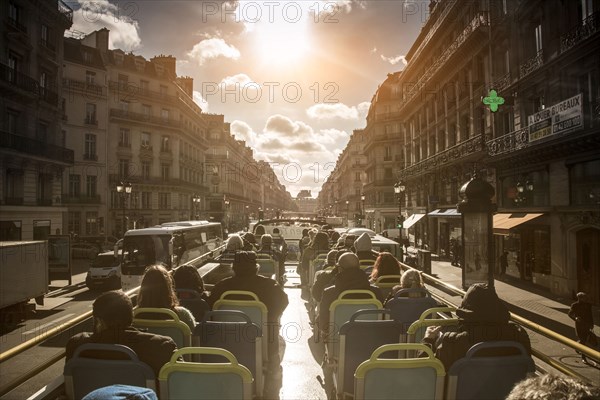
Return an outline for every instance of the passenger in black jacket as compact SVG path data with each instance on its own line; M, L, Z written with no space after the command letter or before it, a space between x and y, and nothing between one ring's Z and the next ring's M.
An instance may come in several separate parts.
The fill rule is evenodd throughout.
M317 319L319 328L325 335L329 330L329 307L338 297L344 290L356 290L364 289L372 291L379 301L383 302L384 299L379 288L370 285L368 276L364 271L360 269L359 260L355 253L347 252L340 256L337 263L337 267L339 271L335 278L334 285L326 289L323 294L320 304L319 314Z
M575 321L575 326L578 342L584 345L588 345L597 346L597 341L595 335L592 330L594 325L592 310L592 306L588 299L587 294L583 292L579 292L577 295L577 301L571 305L568 316ZM587 361L586 356L582 354L583 361Z

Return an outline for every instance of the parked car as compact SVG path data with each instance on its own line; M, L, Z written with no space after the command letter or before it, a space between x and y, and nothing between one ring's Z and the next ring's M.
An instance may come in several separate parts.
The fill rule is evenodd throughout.
M90 244L84 243L76 243L71 246L71 254L72 258L77 259L75 258L82 259L93 259L98 253L98 246Z
M120 259L114 256L114 251L110 251L99 254L91 261L89 270L86 276L86 286L91 290L115 290L121 288L121 274ZM121 250L119 250L119 255L122 255Z

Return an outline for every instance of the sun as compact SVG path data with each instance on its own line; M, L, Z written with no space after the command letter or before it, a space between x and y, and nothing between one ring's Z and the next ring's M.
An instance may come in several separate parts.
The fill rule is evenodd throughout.
M311 37L308 24L304 20L293 23L284 21L277 21L260 24L256 28L255 41L257 61L267 66L285 67L296 65L308 56L311 46Z

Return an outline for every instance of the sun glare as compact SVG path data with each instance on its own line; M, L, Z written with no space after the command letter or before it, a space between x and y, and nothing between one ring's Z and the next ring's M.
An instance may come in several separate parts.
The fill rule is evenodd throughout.
M257 59L263 64L269 66L291 66L300 62L308 55L310 48L310 33L306 21L300 21L296 23L280 22L266 23L256 27L256 39Z

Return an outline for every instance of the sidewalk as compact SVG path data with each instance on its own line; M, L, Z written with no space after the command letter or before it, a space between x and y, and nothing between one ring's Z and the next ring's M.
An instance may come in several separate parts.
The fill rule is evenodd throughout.
M567 315L570 305L574 300L561 298L533 284L510 277L502 277L495 280L496 291L501 299L507 302L510 311L532 321L550 329L566 337L577 340L574 327L574 323ZM437 261L432 261L432 274L445 282L461 288L462 282L462 271L460 267L452 266L449 261ZM600 308L593 307L595 325L594 332L600 336ZM456 301L460 302L457 296Z

